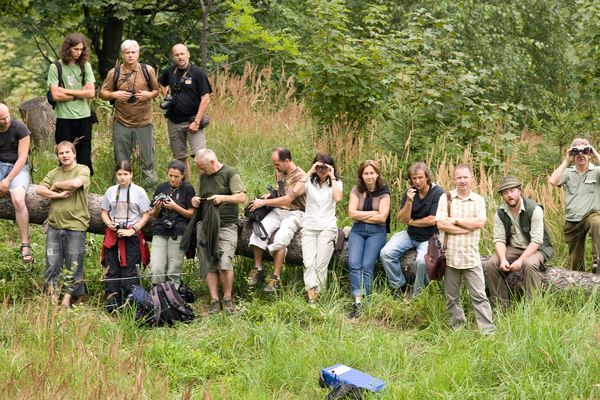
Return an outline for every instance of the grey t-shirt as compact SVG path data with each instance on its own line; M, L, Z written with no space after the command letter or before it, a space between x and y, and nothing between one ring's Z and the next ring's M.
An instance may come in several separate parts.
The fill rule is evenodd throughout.
M123 223L127 226L132 226L140 221L142 214L150 210L150 202L144 189L132 183L129 187L121 188L117 185L112 186L108 189L103 197L101 207L104 210L109 211L109 215L112 221L117 224ZM119 194L117 199L117 190L119 190Z

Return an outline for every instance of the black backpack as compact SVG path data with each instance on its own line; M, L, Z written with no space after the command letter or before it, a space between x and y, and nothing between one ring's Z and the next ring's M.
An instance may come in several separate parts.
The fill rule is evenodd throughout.
M176 321L185 322L191 322L195 317L191 308L181 296L173 284L169 282L163 282L153 287L149 293L144 290L140 285L133 285L129 299L136 307L136 319L143 324L151 326L172 326Z
M64 83L62 77L62 65L60 61L56 59L56 61L52 63L56 66L58 78L59 83L58 81L59 86L64 88ZM52 107L54 109L57 103L53 98L50 89L48 89L46 97L48 102ZM82 88L85 84L85 67L80 65L81 72L81 76Z

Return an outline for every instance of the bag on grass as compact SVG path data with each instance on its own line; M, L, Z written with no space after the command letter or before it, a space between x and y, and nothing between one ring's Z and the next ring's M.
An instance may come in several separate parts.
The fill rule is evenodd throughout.
M173 284L169 282L163 282L153 287L150 292L154 309L154 318L156 326L171 325L178 321L183 322L189 322L193 320L195 316L191 308L181 296Z

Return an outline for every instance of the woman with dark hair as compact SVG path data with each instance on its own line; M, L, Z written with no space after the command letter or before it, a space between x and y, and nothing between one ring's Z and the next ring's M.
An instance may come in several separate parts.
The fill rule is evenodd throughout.
M383 181L379 164L372 160L366 160L361 163L359 167L356 186L352 188L349 201L348 210L349 217L354 221L348 240L348 258L350 283L353 300L352 310L348 318L356 318L360 316L362 297L370 295L375 262L379 256L381 248L385 245L388 229L390 202L390 191Z
M89 47L87 38L79 33L71 33L64 38L60 51L61 58L50 65L48 73L47 84L53 100L56 102L55 108L56 122L55 138L56 144L66 140L76 145L77 163L87 165L92 176L93 170L91 159L91 149L92 125L91 110L87 100L95 96L95 80L89 58Z
M152 206L151 216L157 220L153 228L153 235L151 257L152 283L156 284L169 281L179 288L185 251L180 249L181 239L194 210L191 202L196 192L190 183L183 181L185 174L185 164L179 160L174 160L169 163L167 175L168 181L160 184L156 189Z
M320 294L326 287L328 266L334 250L334 243L337 236L336 205L342 198L343 184L339 181L333 158L325 153L319 153L315 156L311 169L295 185L293 189L295 195L299 196L306 193L306 204L302 222L302 249L304 268L304 282L309 304L314 305L318 300Z
M102 200L101 209L101 217L106 226L102 250L102 263L105 267L104 278L104 285L107 296L107 311L112 312L122 305L123 301L130 292L131 285L140 284L139 275L140 266L149 264L149 254L148 247L143 235L142 229L149 219L150 202L144 189L132 182L132 171L129 161L123 160L118 163L115 169L117 185L111 186L106 192Z

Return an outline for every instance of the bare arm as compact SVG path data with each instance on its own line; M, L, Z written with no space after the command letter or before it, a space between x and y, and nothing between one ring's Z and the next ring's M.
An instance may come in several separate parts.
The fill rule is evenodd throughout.
M403 207L399 211L397 214L398 219L403 223L408 224L411 218L411 214L413 202L414 197L416 193L416 189L410 188L406 192L407 197Z
M350 219L356 222L367 222L367 219L377 214L377 211L364 211L358 210L359 200L357 196L353 193L350 194L348 209L348 215Z
M569 154L572 147L569 147L566 152L566 157L556 169L552 173L548 179L548 182L552 185L556 186L560 186L565 172L567 167L573 162L574 158ZM594 151L595 153L595 148Z
M36 194L49 199L51 200L56 199L61 199L69 197L72 193L72 191L67 191L67 190L59 192L54 191L47 187L42 185L38 185L36 188Z
M482 229L485 225L485 220L481 218L477 217L462 217L464 218L456 219L451 219L456 222L455 223L456 225L469 231L472 231L478 229Z
M224 203L241 204L246 202L247 197L245 192L240 192L235 194L229 195L214 195L206 199L209 200L213 200L217 204ZM191 213L190 216L191 218Z
M95 97L95 89L94 84L90 82L85 84L82 89L69 89L59 88L67 95L77 99L87 99Z
M50 190L54 191L61 190L73 191L78 189L82 187L83 185L83 180L80 178L76 178L68 180L55 182L50 189Z
M206 113L208 108L208 104L210 103L210 94L206 92L201 98L197 113L194 119L190 125L188 129L192 132L196 132L199 128L200 122Z
M461 234L465 234L470 232L471 231L464 228L462 228L452 223L450 220L446 219L442 219L437 221L437 225L438 229L444 231L445 233L458 235Z
M435 215L431 215L424 218L418 219L411 219L408 221L408 225L411 226L421 228L433 226L435 225Z

